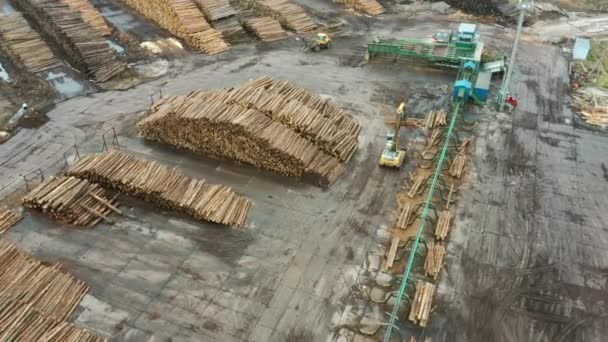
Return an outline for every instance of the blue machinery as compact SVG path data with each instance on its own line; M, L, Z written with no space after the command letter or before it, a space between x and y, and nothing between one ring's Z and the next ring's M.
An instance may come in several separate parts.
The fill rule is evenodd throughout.
M461 24L457 34L451 33L447 41L439 42L430 42L426 40L400 40L390 39L378 40L367 45L370 59L377 57L392 57L396 59L405 59L427 63L432 65L458 69L458 74L454 84L449 126L433 176L419 224L397 296L384 336L384 342L390 342L401 305L417 253L420 242L432 204L436 186L440 182L440 177L450 144L457 119L461 117L465 104L470 100L478 104L483 104L487 98L492 70L479 70L488 68L481 68L481 57L484 45L478 39L476 25L468 24ZM499 63L498 71L503 70ZM493 66L498 64L493 60Z

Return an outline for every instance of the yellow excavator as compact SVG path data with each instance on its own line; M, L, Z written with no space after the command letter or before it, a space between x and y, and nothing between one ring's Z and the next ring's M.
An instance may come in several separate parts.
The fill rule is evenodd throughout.
M309 40L302 38L304 45L304 50L318 52L322 49L328 49L331 45L331 38L325 33L317 33L313 40Z
M380 157L379 162L379 166L398 168L399 170L405 159L406 150L399 147L398 145L399 131L401 127L401 122L405 120L406 112L405 104L403 101L396 111L395 128L387 133L385 147Z

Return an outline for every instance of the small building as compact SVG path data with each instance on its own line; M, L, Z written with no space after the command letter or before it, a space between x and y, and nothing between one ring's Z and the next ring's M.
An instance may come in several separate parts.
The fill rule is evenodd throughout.
M483 102L487 100L489 93L490 85L491 81L492 73L487 71L481 71L478 75L475 86L474 90L474 94L476 98Z
M573 49L573 59L576 60L586 60L590 51L591 47L591 42L589 39L583 38L576 38L575 43Z

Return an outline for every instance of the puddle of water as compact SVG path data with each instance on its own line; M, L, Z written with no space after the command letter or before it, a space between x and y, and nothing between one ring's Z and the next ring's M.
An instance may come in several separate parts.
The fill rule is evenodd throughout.
M6 71L1 63L0 64L0 80L5 81L9 81L10 79L10 77Z
M125 49L121 46L114 42L108 39L106 39L106 40L112 49L113 49L120 55L124 53Z
M83 85L74 79L63 72L56 72L50 71L47 75L45 79L53 86L62 97L69 98L77 96L83 94Z

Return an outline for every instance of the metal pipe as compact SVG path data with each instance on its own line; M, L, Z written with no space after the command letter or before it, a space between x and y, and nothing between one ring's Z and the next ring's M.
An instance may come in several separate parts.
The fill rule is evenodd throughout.
M519 42L522 30L525 17L525 12L528 7L528 0L520 0L520 13L514 44L508 66L507 73L505 80L502 85L502 87L499 98L499 111L503 111L504 109L506 99L509 91L510 83L517 53L518 47Z

